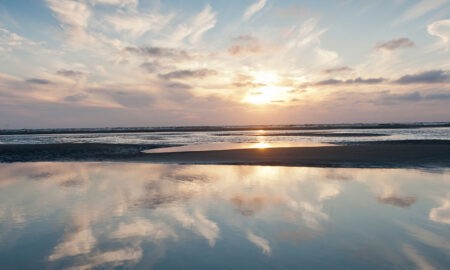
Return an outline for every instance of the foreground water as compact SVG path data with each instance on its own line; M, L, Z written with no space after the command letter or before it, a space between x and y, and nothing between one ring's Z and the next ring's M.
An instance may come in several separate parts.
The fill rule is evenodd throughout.
M128 269L367 269L450 269L450 169L428 171L408 169L350 169L244 166L192 166L126 163L15 163L0 165L0 269Z

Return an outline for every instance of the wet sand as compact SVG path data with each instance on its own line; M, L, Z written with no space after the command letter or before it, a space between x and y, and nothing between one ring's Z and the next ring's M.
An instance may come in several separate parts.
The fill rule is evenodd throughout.
M258 149L244 149L166 153L142 153L143 150L162 147L165 145L129 145L107 144L70 144L48 145L0 145L0 162L67 161L119 161L188 164L224 164L257 165L304 166L327 167L384 167L388 168L413 167L450 167L450 140L421 140L419 141L401 141L358 143L347 145L308 147L272 148Z

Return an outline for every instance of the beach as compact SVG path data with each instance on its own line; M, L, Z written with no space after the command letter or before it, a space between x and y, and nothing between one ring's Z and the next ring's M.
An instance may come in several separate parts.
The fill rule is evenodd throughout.
M285 147L223 150L209 151L197 151L162 153L144 153L143 150L165 147L165 145L148 144L144 145L118 144L66 144L0 145L0 162L26 162L49 161L107 161L124 162L131 161L157 163L190 164L211 164L264 165L332 167L385 167L389 168L404 167L450 167L450 141L444 140L408 140L406 141L376 141L337 145L305 147Z

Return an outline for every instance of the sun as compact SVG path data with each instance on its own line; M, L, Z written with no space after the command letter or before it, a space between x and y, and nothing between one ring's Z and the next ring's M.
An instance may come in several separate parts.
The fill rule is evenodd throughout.
M243 102L258 105L273 103L278 103L286 101L288 94L289 89L290 88L278 85L280 78L276 73L272 72L258 72L253 75L253 83L262 85L262 86L249 90L242 100Z
M283 100L284 97L285 87L275 86L265 86L253 90L251 91L245 96L243 101L247 103L256 104L265 104L278 101Z

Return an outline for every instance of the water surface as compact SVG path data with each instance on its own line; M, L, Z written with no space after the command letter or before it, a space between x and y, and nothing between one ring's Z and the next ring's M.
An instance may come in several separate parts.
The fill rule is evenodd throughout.
M350 169L244 166L194 166L127 163L15 163L0 165L0 269L129 269L391 269L448 269L450 265L450 169L421 170L403 169Z

